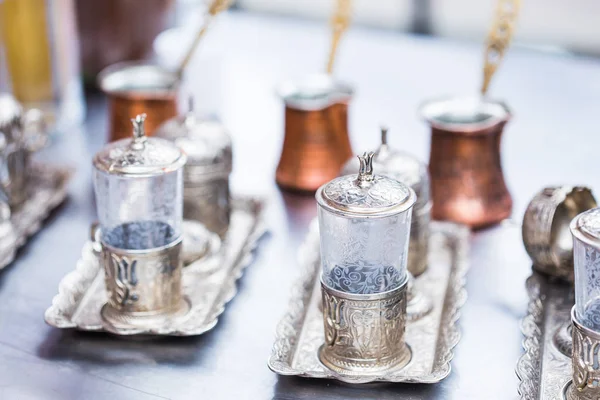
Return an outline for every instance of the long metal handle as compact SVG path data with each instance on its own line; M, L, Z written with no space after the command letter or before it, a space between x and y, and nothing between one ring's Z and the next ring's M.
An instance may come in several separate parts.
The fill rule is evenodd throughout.
M330 76L332 73L336 55L342 35L347 29L350 23L351 15L351 0L336 0L336 8L331 20L332 34L332 40L327 65L327 72Z
M495 16L493 23L487 38L486 47L484 55L483 80L481 91L482 96L486 95L492 78L503 58L505 53L509 46L514 32L520 6L520 0L498 0Z

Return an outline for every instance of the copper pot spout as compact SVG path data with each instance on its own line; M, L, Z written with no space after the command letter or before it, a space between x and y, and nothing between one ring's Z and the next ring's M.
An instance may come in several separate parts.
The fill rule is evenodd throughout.
M421 108L421 113L431 126L432 134L429 167L431 178L431 193L433 202L432 215L434 219L452 221L468 225L472 228L480 228L497 223L509 217L512 210L512 200L505 183L501 166L500 143L503 129L511 116L509 109L502 103L487 99L471 98L451 98L428 102Z
M343 165L353 154L348 134L347 112L352 88L334 81L329 76L312 76L298 85L290 84L282 86L280 93L285 103L285 135L281 157L276 172L276 181L282 188L300 191L313 192L325 183L338 176Z

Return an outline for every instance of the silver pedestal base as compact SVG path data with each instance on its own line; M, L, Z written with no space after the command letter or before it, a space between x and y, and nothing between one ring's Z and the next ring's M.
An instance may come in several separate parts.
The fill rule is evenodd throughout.
M406 322L407 280L399 288L383 293L367 295L350 294L331 289L321 282L325 336L325 343L319 350L319 360L328 368L337 373L347 375L362 375L400 368L408 364L411 358L411 353L404 339Z

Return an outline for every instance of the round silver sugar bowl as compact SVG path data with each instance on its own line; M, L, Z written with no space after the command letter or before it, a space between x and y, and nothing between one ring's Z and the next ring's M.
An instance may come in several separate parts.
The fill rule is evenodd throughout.
M571 312L573 343L572 361L573 369L573 386L580 394L582 398L588 399L600 397L600 366L598 362L598 350L600 346L600 208L595 208L580 214L571 221L570 228L573 238L574 280L575 290L575 304Z
M417 199L412 211L412 218L408 259L408 271L416 277L423 273L427 267L427 261L431 207L430 192L430 181L426 165L410 154L390 147L387 140L388 128L381 127L381 144L374 154L373 165L378 174L384 175L397 180L412 188L416 192ZM359 163L355 157L347 162L342 170L341 175L345 175L358 173Z
M339 177L322 186L317 192L322 272L321 279L325 341L319 352L319 358L326 367L339 374L354 375L374 373L393 368L399 368L407 364L411 357L410 351L404 340L407 296L407 260L411 221L411 212L416 200L415 192L408 186L392 178L373 174L373 152L359 157L360 165L358 174Z
M191 99L189 110L185 115L173 118L159 127L155 135L172 141L182 149L187 155L188 159L184 169L184 218L201 222L211 231L216 233L223 237L226 233L229 225L230 205L229 176L232 170L232 145L230 137L223 125L217 122L203 119L194 114Z
M189 305L182 297L181 284L182 262L181 258L183 213L183 168L187 157L178 147L165 139L146 137L144 130L145 115L138 115L133 121L133 138L110 143L96 154L93 160L94 185L96 197L99 226L97 237L100 243L108 300L102 311L102 317L107 323L117 327L147 326L162 323L166 317L171 317L186 312Z

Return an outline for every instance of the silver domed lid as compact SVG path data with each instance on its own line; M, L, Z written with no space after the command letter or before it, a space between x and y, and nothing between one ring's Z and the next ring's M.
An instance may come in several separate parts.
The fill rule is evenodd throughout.
M188 158L185 170L185 181L193 181L222 176L227 177L232 171L232 146L231 139L223 125L215 121L204 120L196 115L193 111L193 103L190 97L188 112L184 115L173 118L167 121L157 129L155 136L172 141L186 153Z
M600 208L594 208L580 214L572 220L570 228L573 234L577 236L582 240L595 246L600 246Z
M404 184L394 179L381 175L373 175L373 162L374 152L358 156L360 167L358 175L348 175L336 178L318 189L316 196L319 205L328 210L335 213L348 216L381 217L393 215L410 209L416 201L416 196L413 190Z
M418 204L426 204L429 200L429 177L426 165L410 154L406 152L395 150L388 145L387 138L388 129L382 126L381 131L381 145L375 152L373 164L379 174L393 178L411 187L416 192ZM352 158L345 165L342 170L341 175L357 173L359 169L358 159Z
M116 141L107 145L94 156L93 163L95 168L105 173L135 177L144 177L158 175L174 171L182 167L186 161L186 155L176 146L167 140L146 136L144 129L145 113L131 120L133 124L133 138Z

